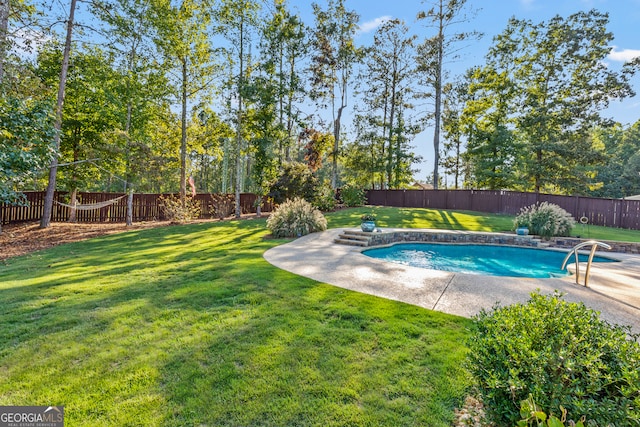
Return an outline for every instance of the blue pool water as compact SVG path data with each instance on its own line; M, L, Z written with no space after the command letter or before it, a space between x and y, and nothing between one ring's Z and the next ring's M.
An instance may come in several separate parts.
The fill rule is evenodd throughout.
M567 270L559 270L567 252L529 248L492 245L407 243L381 248L370 249L362 252L367 256L412 266L445 271L498 276L542 278L568 274ZM610 262L615 261L608 258L595 256L593 262ZM589 260L587 255L580 255L580 262ZM574 254L568 263L575 262Z

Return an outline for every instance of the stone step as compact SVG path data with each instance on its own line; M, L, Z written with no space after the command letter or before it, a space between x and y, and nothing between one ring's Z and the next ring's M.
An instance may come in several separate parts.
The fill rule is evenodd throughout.
M339 238L334 240L334 243L351 246L367 247L369 243L368 240L364 241L363 240L345 239Z
M369 231L369 233L356 229L345 229L347 230L343 230L343 234L356 235L366 235L371 233Z
M355 234L345 233L339 234L339 238L344 239L356 240L361 241L365 241L369 242L371 238L370 236Z

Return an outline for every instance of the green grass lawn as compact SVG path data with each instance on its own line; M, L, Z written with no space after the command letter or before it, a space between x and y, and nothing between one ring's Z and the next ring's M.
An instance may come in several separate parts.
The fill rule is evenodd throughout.
M285 241L268 239L264 220L203 223L129 232L66 245L0 263L0 405L65 405L66 426L448 426L471 381L464 367L469 320L337 288L294 275L271 266L261 256L266 250ZM511 228L511 217L431 210L374 208L380 226L445 228L502 231ZM357 226L365 208L345 210L328 215L330 227Z
M0 372L0 405L64 405L67 426L300 426L309 425L392 426L413 425L448 426L470 380L463 367L468 320L329 286L279 270L262 259L265 250L284 241L268 240L264 220L174 226L124 233L66 245L0 263Z
M513 230L514 216L489 214L466 211L456 211L428 209L396 208L388 207L364 207L366 208L347 209L336 212L327 216L329 228L344 227L356 227L359 223L361 214L374 212L377 217L376 224L381 227L434 228L460 230L491 231L496 232L508 232ZM592 225L585 225L577 224L572 231L571 236L589 239L634 242L640 242L640 230L634 230L618 229Z

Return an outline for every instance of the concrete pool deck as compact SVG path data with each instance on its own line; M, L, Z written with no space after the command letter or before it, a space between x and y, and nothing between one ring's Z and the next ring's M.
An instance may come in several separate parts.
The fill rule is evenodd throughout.
M407 266L370 258L360 253L365 248L335 244L334 240L346 229L340 228L307 235L285 244L269 249L263 257L274 266L311 279L343 288L460 316L471 317L483 309L490 309L498 303L504 305L527 301L531 293L537 290L546 295L558 290L564 293L566 301L583 302L588 307L600 312L602 318L612 323L629 325L635 333L640 333L640 256L597 251L599 255L606 255L623 261L619 263L593 264L588 288L575 283L573 276L559 279L536 279L486 276L447 272Z

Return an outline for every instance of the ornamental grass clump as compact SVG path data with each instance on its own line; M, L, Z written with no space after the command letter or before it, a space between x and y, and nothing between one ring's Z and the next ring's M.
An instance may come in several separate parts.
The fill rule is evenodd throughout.
M582 304L565 302L557 291L554 295L544 296L534 292L528 302L481 312L475 317L469 347L469 368L476 380L489 418L497 425L513 426L521 419L519 407L521 401L530 398L544 411L555 412L554 416L560 418L559 408L567 409L567 416L577 421L585 416L590 422L586 425L609 426L623 426L640 425L640 335L631 333L630 328L610 324L600 319L598 313Z
M575 221L569 212L563 209L558 205L546 202L541 202L521 209L520 213L515 217L514 224L515 227L527 227L530 233L540 236L547 239L554 236L569 236L571 231L575 224Z
M302 198L295 198L292 200L287 200L278 207L270 216L267 221L267 227L276 238L286 237L299 237L313 232L326 230L327 226L327 220L320 211Z

